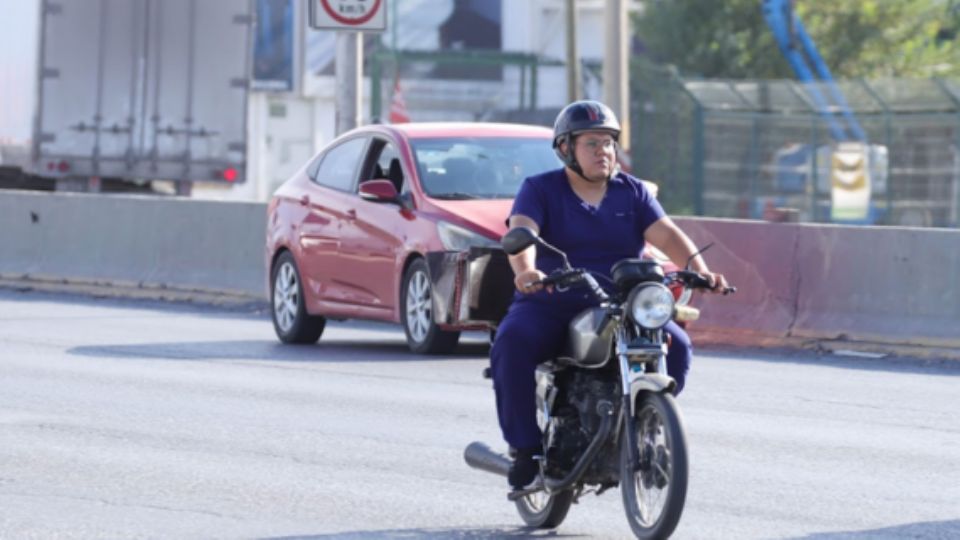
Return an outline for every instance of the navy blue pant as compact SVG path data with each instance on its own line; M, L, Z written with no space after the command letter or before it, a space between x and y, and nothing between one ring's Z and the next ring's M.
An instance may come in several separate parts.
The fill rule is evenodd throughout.
M582 306L572 308L543 302L518 300L514 302L498 328L491 352L491 369L494 382L499 423L505 440L513 448L532 448L541 446L541 434L536 422L535 379L534 373L537 365L559 355L566 342L569 322L581 310ZM664 329L673 337L667 356L667 372L677 383L677 394L683 388L692 358L692 346L687 333L672 320Z

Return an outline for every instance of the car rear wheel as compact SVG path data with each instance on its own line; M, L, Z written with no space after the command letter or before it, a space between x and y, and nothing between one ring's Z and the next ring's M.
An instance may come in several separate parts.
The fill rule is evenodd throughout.
M290 252L284 252L278 258L273 267L271 279L272 315L273 323L276 334L281 342L288 343L306 344L315 343L320 337L325 327L326 319L321 316L314 316L307 313L304 300L302 281L293 257Z
M404 276L401 292L402 320L408 345L412 352L423 354L442 354L451 352L456 348L460 335L460 331L444 331L436 325L433 315L432 287L426 262L422 259L417 259L408 268Z

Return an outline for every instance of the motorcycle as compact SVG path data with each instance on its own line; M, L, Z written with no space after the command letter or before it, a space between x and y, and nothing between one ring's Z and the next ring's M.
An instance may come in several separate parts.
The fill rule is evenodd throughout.
M535 244L559 254L564 266L542 280L542 284L562 290L576 286L588 287L598 304L579 313L570 323L567 347L562 355L539 365L535 373L538 423L543 434L539 479L530 487L508 493L524 522L530 527L555 528L564 520L572 504L588 493L600 494L619 485L627 519L637 539L667 538L678 524L685 504L688 478L687 444L682 419L673 393L676 383L666 372L668 337L663 328L669 320L690 321L697 319L700 311L686 304L693 290L711 288L707 278L687 269L664 273L659 261L625 258L612 267L613 292L609 295L587 270L572 268L564 253L538 237L531 229L514 228L501 239L505 253L516 254ZM474 468L507 477L512 460L481 442L473 442L464 451L465 462ZM676 300L670 288L679 286L685 291ZM734 286L723 290L724 295L735 292Z

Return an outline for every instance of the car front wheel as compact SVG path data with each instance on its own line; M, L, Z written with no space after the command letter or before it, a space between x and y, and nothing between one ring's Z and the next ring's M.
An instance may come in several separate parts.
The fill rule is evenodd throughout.
M302 280L291 252L284 252L278 258L273 267L271 279L272 315L273 323L276 334L283 343L311 344L316 342L322 334L325 327L326 318L319 316L314 316L307 313L304 300Z
M404 275L401 292L402 320L408 345L411 351L420 354L442 354L451 352L456 348L460 335L460 331L446 331L439 328L435 322L433 315L433 291L426 262L422 259L417 259L408 268Z

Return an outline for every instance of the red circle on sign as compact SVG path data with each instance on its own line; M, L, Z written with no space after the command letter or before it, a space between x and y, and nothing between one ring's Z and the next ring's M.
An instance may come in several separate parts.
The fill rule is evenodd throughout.
M362 24L368 22L378 11L382 0L375 0L373 6L367 14L357 18L350 18L339 15L336 11L330 4L329 0L321 0L321 5L330 17L341 24L354 25Z

